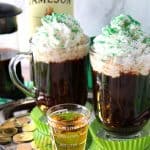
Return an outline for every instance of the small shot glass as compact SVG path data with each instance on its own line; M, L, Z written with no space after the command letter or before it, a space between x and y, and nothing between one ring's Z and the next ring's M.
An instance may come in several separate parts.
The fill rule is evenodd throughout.
M90 117L91 113L90 112L86 107L76 104L67 103L65 104L61 104L51 107L47 112L48 123L50 127L52 144L52 149L55 150L85 150L87 135Z

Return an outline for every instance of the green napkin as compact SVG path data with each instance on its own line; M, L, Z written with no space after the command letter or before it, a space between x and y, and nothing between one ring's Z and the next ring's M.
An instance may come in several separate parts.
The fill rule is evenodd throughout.
M41 111L39 107L34 107L30 114L30 116L35 124L38 131L46 135L49 135L49 126L48 126L45 114Z

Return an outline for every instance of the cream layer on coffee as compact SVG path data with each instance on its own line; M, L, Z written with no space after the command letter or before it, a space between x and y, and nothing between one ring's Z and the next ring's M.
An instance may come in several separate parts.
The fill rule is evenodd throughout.
M150 36L147 35L142 31L140 23L132 18L132 17L127 15L121 14L113 19L110 24L111 25L108 25L102 29L102 34L97 36L94 40L93 48L93 52L91 52L91 61L93 69L98 72L101 73L114 77L118 77L122 73L128 73L135 74L148 75L150 72Z
M31 47L37 61L40 61L48 63L51 62L62 62L68 60L80 59L87 55L89 48L89 42L88 38L83 32L83 31L77 21L72 17L68 15L62 14L54 13L51 15L45 16L41 19L42 25L34 35L33 34Z

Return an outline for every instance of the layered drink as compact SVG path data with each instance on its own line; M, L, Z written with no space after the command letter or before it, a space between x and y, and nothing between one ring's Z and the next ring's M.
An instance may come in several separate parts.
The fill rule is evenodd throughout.
M111 21L110 25L108 25L102 29L102 34L97 36L94 40L93 49L90 53L90 57L93 71L93 87L94 99L95 111L97 116L106 130L120 134L130 134L140 130L148 120L148 116L150 104L150 36L146 35L142 30L139 22L135 20L130 16L122 14L122 15L116 17Z
M51 134L53 150L85 150L87 135L89 121L90 117L90 113L89 112L85 107L77 105L71 104L64 104L56 106L55 106L49 110L47 114L48 118L48 121L51 128Z
M87 37L83 32L80 26L76 20L72 17L64 14L52 13L52 15L49 15L42 18L42 25L35 34L32 38L31 48L33 52L33 57L34 81L36 89L37 96L37 103L39 106L44 105L49 107L56 104L65 103L69 102L70 103L75 103L84 105L87 99L87 88L86 65L86 61L89 48L89 41Z

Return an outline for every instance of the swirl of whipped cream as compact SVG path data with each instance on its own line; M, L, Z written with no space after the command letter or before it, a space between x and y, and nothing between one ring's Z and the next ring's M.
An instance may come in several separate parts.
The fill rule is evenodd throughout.
M113 19L110 24L111 25L108 25L102 29L102 34L97 36L94 40L93 49L96 54L91 57L91 62L94 70L95 70L101 73L115 77L119 76L122 73L130 73L146 75L150 73L150 37L147 35L142 31L140 23L132 18L131 16L122 14Z
M31 48L33 52L35 59L38 61L47 62L45 63L52 62L60 62L68 60L78 59L83 57L86 56L89 50L89 40L87 36L83 33L83 31L78 23L72 16L63 14L56 13L52 13L52 15L48 15L41 18L42 26L38 28L38 31L33 35L31 44Z
M42 25L34 35L33 34L32 42L39 47L42 47L43 49L47 49L49 50L67 48L73 47L76 45L80 42L84 34L80 26L76 20L71 16L63 14L56 13L52 13L52 15L48 15L41 18Z

